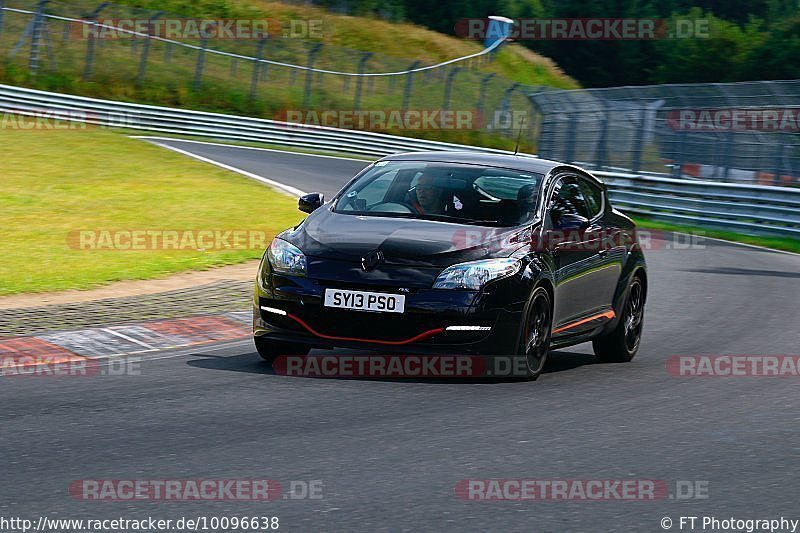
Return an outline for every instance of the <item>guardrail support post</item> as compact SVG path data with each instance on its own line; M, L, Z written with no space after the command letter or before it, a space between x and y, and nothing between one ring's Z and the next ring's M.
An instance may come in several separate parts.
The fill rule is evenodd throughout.
M367 62L373 54L372 52L363 52L358 64L358 70L359 76L357 77L353 108L357 111L360 107L361 92L362 92L363 75L365 70L365 67Z
M104 2L99 6L86 17L87 21L91 21L91 25L93 29L88 32L87 39L87 47L85 65L83 76L83 81L87 81L92 77L94 59L95 43L95 33L97 26L97 19L101 11L108 6L109 2Z
M452 86L455 76L462 70L461 67L455 67L448 73L445 85L444 95L442 109L447 110L449 109L451 96Z
M306 77L304 95L303 108L307 109L310 103L314 71L312 70L316 57L323 45L322 43L315 43L309 51L308 55L307 66L309 69L306 73Z
M413 79L414 73L412 72L408 72L406 80L406 84L403 98L402 111L403 115L405 115L408 109L411 95L413 87ZM415 61L409 66L408 70L414 70L420 65L421 61Z
M136 85L141 86L145 75L149 52L150 42L151 40L149 36L144 40L139 67L136 80ZM160 10L148 20L148 36L152 29L154 21L164 13Z

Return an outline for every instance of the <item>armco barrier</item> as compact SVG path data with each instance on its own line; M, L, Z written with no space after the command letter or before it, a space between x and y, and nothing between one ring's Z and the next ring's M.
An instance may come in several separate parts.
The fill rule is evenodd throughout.
M43 112L63 113L74 120L135 130L269 144L322 151L334 151L373 157L408 151L443 151L464 150L488 153L510 153L501 150L424 140L363 131L299 125L271 120L95 99L4 85L0 85L0 112L40 116ZM621 172L594 171L607 184L614 203L626 212L683 224L754 234L768 234L800 237L800 189L767 186L721 183L632 174Z

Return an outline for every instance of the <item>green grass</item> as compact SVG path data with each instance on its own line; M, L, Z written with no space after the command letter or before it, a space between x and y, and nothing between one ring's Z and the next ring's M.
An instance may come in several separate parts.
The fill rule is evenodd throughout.
M234 230L263 232L268 243L271 236L303 219L294 199L246 178L143 142L104 130L17 131L0 130L0 144L4 149L0 167L0 220L4 237L0 243L0 294L92 288L112 281L150 279L188 270L200 270L259 258L264 249L178 250L80 250L68 244L70 233L80 230Z
M699 226L679 225L639 217L634 219L638 227L648 229L679 232L749 244L780 250L800 253L800 240L791 237L767 236L760 236L748 235L735 232L723 231L704 228Z

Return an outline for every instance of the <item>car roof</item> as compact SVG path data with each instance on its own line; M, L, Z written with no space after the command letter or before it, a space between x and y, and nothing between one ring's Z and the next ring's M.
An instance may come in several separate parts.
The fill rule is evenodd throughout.
M547 175L553 168L569 166L558 162L542 159L527 155L522 155L487 153L464 151L429 151L425 152L415 152L395 154L384 157L380 161L423 161L453 163L475 164L527 171Z

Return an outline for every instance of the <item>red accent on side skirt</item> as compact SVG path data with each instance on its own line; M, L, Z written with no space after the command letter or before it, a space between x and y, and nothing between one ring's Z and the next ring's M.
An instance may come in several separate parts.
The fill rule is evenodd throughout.
M571 323L559 328L552 331L553 334L555 334L584 324L589 322L603 318L610 320L616 316L614 311L611 310Z

